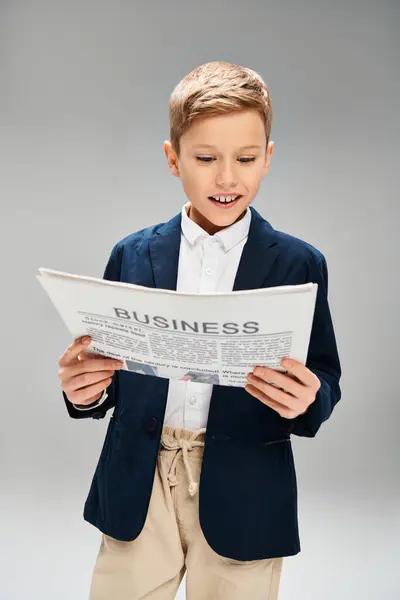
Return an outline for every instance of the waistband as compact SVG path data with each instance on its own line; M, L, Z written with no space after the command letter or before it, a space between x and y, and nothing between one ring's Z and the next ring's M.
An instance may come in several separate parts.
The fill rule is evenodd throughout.
M176 469L177 461L179 457L179 450L182 450L182 456L190 484L188 490L190 495L194 496L198 489L198 482L194 481L190 467L187 452L193 450L194 447L204 447L204 443L206 428L202 428L194 430L182 428L178 428L167 425L163 425L160 447L172 451L177 450L176 454L173 459L167 478L171 487L177 485Z

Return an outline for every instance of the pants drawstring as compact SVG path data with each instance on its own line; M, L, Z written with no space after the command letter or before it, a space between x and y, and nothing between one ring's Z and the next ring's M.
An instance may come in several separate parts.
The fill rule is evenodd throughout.
M184 463L190 484L188 490L190 495L194 496L198 489L199 483L194 481L188 460L187 451L191 451L195 447L204 446L204 442L196 439L200 434L205 433L206 428L201 428L201 429L194 431L188 440L184 439L176 440L176 443L172 443L161 440L161 443L164 448L168 450L177 450L182 449L182 454ZM176 486L178 482L177 483L176 471L177 461L179 457L179 452L177 452L173 459L167 478L170 486Z

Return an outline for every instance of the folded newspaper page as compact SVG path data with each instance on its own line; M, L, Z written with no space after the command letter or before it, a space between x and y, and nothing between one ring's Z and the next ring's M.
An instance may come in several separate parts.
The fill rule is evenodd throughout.
M86 351L91 354L123 360L125 370L164 378L240 387L247 385L247 375L255 366L265 365L286 373L280 362L282 357L291 357L305 365L307 356L318 285L314 283L281 286L241 291L193 294L148 287L67 273L39 267L40 275L35 275L60 315L74 339L87 334L92 340Z

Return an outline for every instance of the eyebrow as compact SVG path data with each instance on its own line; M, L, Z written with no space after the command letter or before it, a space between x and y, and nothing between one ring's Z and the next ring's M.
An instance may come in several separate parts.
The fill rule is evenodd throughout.
M215 149L217 147L209 144L200 144L198 145L193 146L193 148L211 148ZM240 147L239 150L248 149L252 148L261 149L261 146L259 145L246 145Z

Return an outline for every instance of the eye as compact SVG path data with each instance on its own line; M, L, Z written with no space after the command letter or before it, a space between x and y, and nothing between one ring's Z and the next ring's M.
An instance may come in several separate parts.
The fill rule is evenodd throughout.
M257 159L255 157L251 157L247 158L242 157L242 158L238 160L244 164L251 162L253 162ZM197 160L203 162L207 163L213 161L211 160L215 160L211 157L196 157Z

